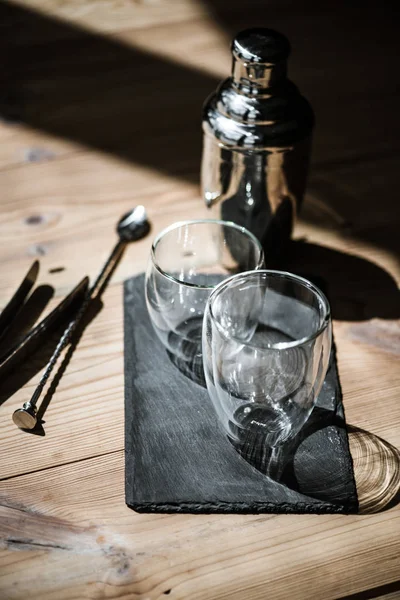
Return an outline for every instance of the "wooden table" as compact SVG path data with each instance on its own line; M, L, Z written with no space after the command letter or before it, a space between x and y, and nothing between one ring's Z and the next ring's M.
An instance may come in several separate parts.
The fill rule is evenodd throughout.
M93 279L115 240L114 225L121 214L137 203L146 204L155 233L178 219L205 215L198 184L201 143L200 118L202 101L230 70L229 41L233 32L253 23L275 27L288 35L294 48L289 74L313 104L317 115L312 171L304 209L295 231L301 263L326 278L332 292L339 366L361 509L358 516L320 516L156 515L136 514L124 504L124 457L122 280L145 269L152 235L128 250L103 298L103 308L89 324L44 414L44 437L18 431L10 419L13 411L29 398L39 378L44 359L40 354L1 389L1 504L0 597L5 599L72 600L109 598L151 600L158 598L251 600L260 599L400 598L400 453L400 448L399 201L399 102L397 80L399 46L395 19L377 4L364 3L362 11L345 2L320 3L246 2L87 0L20 0L19 4L3 3L0 12L2 50L0 149L0 306L4 306L35 256L41 261L40 284L50 284L56 293L46 308L47 312L87 273Z

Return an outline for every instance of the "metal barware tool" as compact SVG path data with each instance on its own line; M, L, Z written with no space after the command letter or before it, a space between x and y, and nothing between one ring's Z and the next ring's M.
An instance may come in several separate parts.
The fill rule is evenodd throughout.
M37 412L36 405L57 361L65 347L69 344L73 335L86 312L91 301L99 291L107 280L120 257L127 243L133 242L143 238L150 231L150 226L144 206L139 205L121 218L116 228L119 239L109 256L97 278L88 291L84 301L75 317L70 322L64 331L30 400L24 404L22 408L17 409L13 414L13 421L19 428L26 429L32 429L36 426L37 420Z

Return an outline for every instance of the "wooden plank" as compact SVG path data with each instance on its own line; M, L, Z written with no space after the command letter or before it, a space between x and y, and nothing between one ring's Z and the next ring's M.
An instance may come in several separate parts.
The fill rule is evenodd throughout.
M61 598L70 600L92 594L100 597L107 592L107 597L161 598L169 590L172 598L220 599L249 597L262 600L269 589L277 599L294 598L335 598L397 580L400 565L397 525L400 507L371 516L280 516L140 515L129 510L123 503L123 451L117 453L51 469L46 474L46 485L42 473L30 474L2 483L2 532L8 548L20 549L21 553L3 554L0 587L11 598L23 598L29 589L31 598ZM54 572L63 573L63 577L54 577ZM18 581L17 589L12 587L13 581Z

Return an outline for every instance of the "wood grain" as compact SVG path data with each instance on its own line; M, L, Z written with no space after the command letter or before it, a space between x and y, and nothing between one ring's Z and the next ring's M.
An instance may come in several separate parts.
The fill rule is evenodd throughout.
M33 473L2 483L8 506L3 509L3 529L9 538L8 548L37 551L37 544L48 551L37 558L42 566L40 593L45 598L66 597L101 597L112 585L123 597L162 598L164 590L171 589L172 598L240 598L246 593L255 598L264 598L266 589L273 589L276 598L305 598L311 589L316 597L334 598L397 579L399 566L397 524L399 508L371 516L274 516L146 515L133 513L123 504L123 451L51 469L46 472L46 488L41 485L44 473ZM29 553L25 560L11 566L3 574L1 585L8 589L12 578L18 579L21 591L28 589L31 573ZM51 575L54 569L69 570L68 580L58 581ZM376 561L386 566L384 570L378 568ZM98 596L90 594L94 586ZM29 506L24 500L29 493Z
M53 2L49 0L20 0L14 10L13 15L15 19L9 21L9 27L21 25L16 16L22 14L17 11L19 6L28 11L37 12L41 15L76 25L105 34L118 33L132 27L139 28L147 28L160 23L167 25L195 18L200 15L204 15L206 11L202 3L191 0L175 0L173 10L166 0L127 2L123 1L105 0L100 4L93 0L71 0L67 2L60 0ZM46 32L45 42L49 43L60 34L60 29L49 28ZM43 30L29 31L30 41L42 41Z
M93 279L115 241L114 224L134 204L145 203L153 224L152 235L128 249L103 299L103 307L86 329L46 411L43 437L19 432L11 422L12 411L29 398L43 369L44 351L0 389L1 451L0 480L0 596L7 599L74 600L85 598L189 599L335 599L376 589L375 597L399 598L400 547L399 470L400 429L398 348L400 263L398 193L398 91L393 73L397 67L398 38L394 19L375 3L359 8L340 3L294 5L288 2L263 3L181 0L172 4L162 0L143 2L26 0L2 5L2 50L7 60L0 76L0 105L8 108L0 125L0 266L0 306L4 306L34 258L41 258L40 284L50 283L56 291L47 312L87 273ZM285 31L294 48L289 72L317 111L312 173L302 216L297 225L294 267L322 276L332 295L339 369L362 514L349 517L338 516L138 515L124 506L123 409L122 280L145 269L152 236L175 220L206 215L198 187L201 103L229 68L230 34L253 20ZM358 43L354 43L354 23L358 24Z

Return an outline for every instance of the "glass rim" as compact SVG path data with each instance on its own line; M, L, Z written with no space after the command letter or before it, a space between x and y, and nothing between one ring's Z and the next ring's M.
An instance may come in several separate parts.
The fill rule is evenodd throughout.
M208 299L207 304L210 315L213 322L225 340L232 339L251 348L267 350L282 350L299 347L319 337L325 330L328 326L331 320L331 311L329 302L326 296L317 286L307 279L293 273L284 271L265 269L257 269L236 274L224 280L215 286ZM245 342L232 334L228 339L226 331L220 324L213 313L212 305L216 297L222 292L224 287L241 278L247 278L251 275L263 275L290 279L312 291L317 298L324 311L322 317L322 321L316 331L309 335L289 342L278 342L269 344L265 347L249 342Z
M154 268L163 276L179 285L185 286L189 288L209 290L213 290L216 285L202 285L184 281L175 277L170 273L161 268L157 262L155 254L158 244L166 235L175 230L183 227L189 225L207 224L228 226L240 232L249 238L258 249L259 253L258 265L253 271L261 269L264 263L264 254L262 246L256 236L243 226L237 224L232 221L227 221L219 219L208 219L203 218L199 219L187 220L178 221L164 228L154 239L151 248L150 256Z

